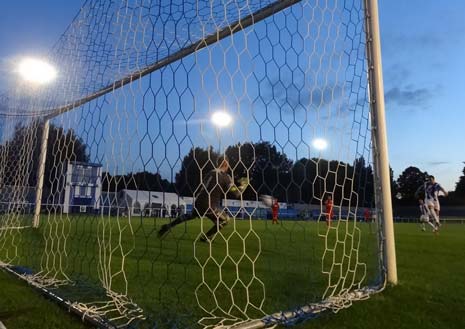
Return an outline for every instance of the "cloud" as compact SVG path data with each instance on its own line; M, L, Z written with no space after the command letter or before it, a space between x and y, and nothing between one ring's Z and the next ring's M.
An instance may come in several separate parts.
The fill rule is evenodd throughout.
M391 55L396 54L409 52L413 51L421 53L424 53L425 50L429 50L440 49L445 46L445 41L442 35L427 33L422 34L406 35L405 34L401 35L387 35L383 43L383 50Z
M292 111L306 109L310 107L314 109L320 109L339 101L348 92L344 90L344 85L339 83L329 83L325 85L308 86L302 78L285 77L281 79L275 78L267 82L267 85L262 89L266 91L263 96L263 101L266 103L274 102L280 107L282 111Z
M439 35L435 35L428 33L420 34L408 36L406 35L399 35L394 38L395 42L399 45L409 45L414 48L420 47L420 49L429 48L435 48L444 45L444 39Z
M451 163L448 161L431 161L433 162L428 162L425 164L432 166L438 166L445 165Z
M433 91L427 88L415 88L411 85L403 88L396 87L389 89L385 94L385 98L386 104L392 103L396 104L400 106L412 106L414 107L425 106L428 101L433 97Z

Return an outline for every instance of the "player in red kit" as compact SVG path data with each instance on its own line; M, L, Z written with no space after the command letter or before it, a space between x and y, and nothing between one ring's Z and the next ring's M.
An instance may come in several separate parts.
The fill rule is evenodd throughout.
M331 225L331 221L333 217L333 203L332 196L330 195L328 195L326 200L325 203L326 213L325 211L327 227Z
M275 198L271 208L272 210L272 224L278 224L278 218L279 206L277 198L276 200Z
M365 222L369 223L370 221L371 223L371 211L367 208L365 208L364 211L363 215L364 217Z
M372 232L372 226L371 221L372 223L372 217L370 209L366 208L365 208L363 213L364 221L369 224L369 230L371 234Z

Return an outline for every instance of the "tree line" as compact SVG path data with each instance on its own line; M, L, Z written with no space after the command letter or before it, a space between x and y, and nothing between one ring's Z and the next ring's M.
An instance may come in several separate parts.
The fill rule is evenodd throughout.
M230 162L232 177L236 181L246 176L249 180L249 186L243 193L243 199L255 199L262 194L272 195L281 201L291 203L320 203L327 195L331 194L335 203L345 205L349 204L369 207L374 205L373 167L361 156L352 163L318 158L304 158L293 160L271 143L266 141L231 145L226 149L225 154ZM172 192L185 196L192 196L200 186L202 177L214 168L220 155L211 147L193 147L183 158L180 168L172 182L162 177L159 173L146 171L132 172L121 175L114 175L105 171L102 178L104 191L117 192L123 189L133 189ZM21 185L35 186L37 182L37 171L39 163L42 126L35 122L28 126L16 125L11 139L0 146L1 185ZM44 184L45 189L58 189L64 178L62 165L68 161L90 162L87 145L72 129L66 130L51 123L48 137ZM406 204L414 201L416 189L424 182L428 174L418 168L411 166L404 170L395 181L391 170L391 185L393 201L397 204ZM449 202L465 203L465 167L454 190L450 195ZM18 178L17 170L27 166L22 175L21 183Z
M225 153L230 163L232 177L236 182L243 177L248 177L249 185L242 195L244 199L256 199L261 194L272 195L282 202L295 203L320 203L327 195L331 194L335 203L340 204L357 204L369 207L373 202L373 171L371 166L367 164L363 157L358 158L351 164L339 161L314 158L302 158L294 162L270 142L262 141L263 142L235 144L227 147ZM215 152L212 147L204 148L194 147L183 159L180 171L176 174L175 183L177 192L182 195L193 195L206 173L214 168L217 160L221 155Z

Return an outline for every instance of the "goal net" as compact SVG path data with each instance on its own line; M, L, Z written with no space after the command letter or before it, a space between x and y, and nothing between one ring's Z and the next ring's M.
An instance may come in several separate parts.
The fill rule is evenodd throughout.
M180 328L257 328L293 324L326 311L336 312L381 289L385 283L381 227L375 202L375 187L366 48L365 8L362 0L251 0L209 1L87 0L46 58L58 70L57 78L48 85L36 86L18 80L0 100L0 266L68 305L71 310L100 327Z

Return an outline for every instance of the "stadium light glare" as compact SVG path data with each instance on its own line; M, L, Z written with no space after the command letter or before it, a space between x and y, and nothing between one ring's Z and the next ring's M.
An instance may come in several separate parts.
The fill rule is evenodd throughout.
M211 119L212 123L216 126L220 128L226 127L230 125L232 122L232 116L228 113L225 111L217 111L212 114Z
M51 82L56 78L57 74L57 70L50 64L40 59L34 58L25 58L20 61L17 69L17 73L21 76L22 79L33 84L42 85L47 84Z
M320 151L324 150L328 147L328 143L325 139L321 138L317 138L313 140L312 144L316 149Z

